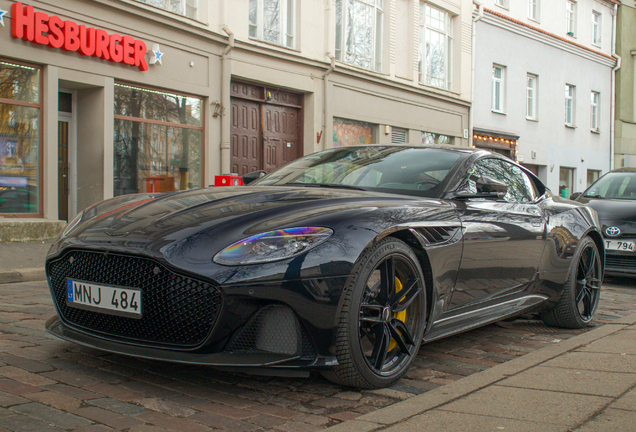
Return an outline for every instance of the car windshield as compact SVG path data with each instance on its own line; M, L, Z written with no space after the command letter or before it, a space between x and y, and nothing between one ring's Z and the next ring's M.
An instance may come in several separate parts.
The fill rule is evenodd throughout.
M391 146L370 146L341 148L316 153L291 162L254 183L255 185L336 187L379 191L433 197L438 193L450 170L461 156L461 152L437 148L418 148Z
M636 200L636 172L610 172L602 177L589 187L584 193L584 197L589 198Z

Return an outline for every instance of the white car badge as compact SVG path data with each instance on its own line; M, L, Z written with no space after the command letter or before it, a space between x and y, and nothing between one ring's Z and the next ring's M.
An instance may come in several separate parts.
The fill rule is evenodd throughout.
M620 235L621 232L619 228L615 226L612 226L607 228L606 227L605 234L611 237L615 237L619 235Z

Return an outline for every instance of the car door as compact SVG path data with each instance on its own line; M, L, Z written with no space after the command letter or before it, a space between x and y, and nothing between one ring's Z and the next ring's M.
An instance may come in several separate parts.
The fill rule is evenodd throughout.
M536 202L538 193L534 184L523 170L514 164L498 158L488 157L477 160L468 173L465 186L474 188L474 179L487 176L503 182L509 187L503 199L489 198L472 198L456 200L457 207L464 229L464 242L461 263L455 288L448 308L453 309L478 305L492 299L523 290L535 277L545 244L545 230L546 220L540 207Z

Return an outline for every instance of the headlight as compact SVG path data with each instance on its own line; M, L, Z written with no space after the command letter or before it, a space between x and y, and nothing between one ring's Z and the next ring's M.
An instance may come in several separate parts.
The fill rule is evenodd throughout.
M289 258L300 254L318 245L328 239L333 233L332 229L319 227L302 227L298 228L291 228L263 233L245 239L233 244L217 254L213 259L217 264L229 265L252 264L270 262Z
M81 221L84 215L83 211L79 213L66 225L60 236L60 240L66 237Z

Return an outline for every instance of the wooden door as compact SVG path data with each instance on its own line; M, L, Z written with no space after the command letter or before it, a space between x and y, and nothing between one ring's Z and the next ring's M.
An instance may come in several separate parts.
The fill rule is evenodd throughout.
M263 116L263 135L264 157L263 168L267 173L297 158L301 155L298 136L299 136L299 126L298 122L299 112L297 108L267 104L262 104Z
M262 169L262 147L260 113L260 104L256 102L232 97L231 105L231 172L241 175Z

